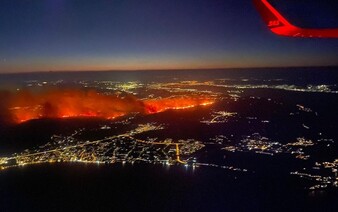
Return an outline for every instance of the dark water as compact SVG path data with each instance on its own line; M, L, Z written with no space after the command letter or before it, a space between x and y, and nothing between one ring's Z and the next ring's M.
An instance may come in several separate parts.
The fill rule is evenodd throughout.
M338 211L338 190L317 191L312 193L304 189L303 181L297 177L289 175L289 170L282 170L293 165L292 170L299 170L302 164L298 165L289 159L279 158L268 159L259 157L228 154L227 161L257 172L244 173L205 167L200 167L196 169L174 166L169 167L149 164L127 165L100 165L66 164L38 165L9 169L0 172L0 211L182 211ZM326 84L338 86L338 68L293 68L261 69L219 70L169 71L117 72L45 73L0 75L0 88L9 85L25 85L29 80L49 81L62 80L70 82L82 80L98 80L156 82L187 80L208 80L223 79L230 84L284 84L301 86ZM337 117L335 112L338 104L336 94L303 93L264 89L259 91L259 96L267 98L273 97L291 105L303 103L321 114L322 120L312 123L313 127L322 130L327 130L326 134L333 138L337 136L336 129ZM31 128L25 125L15 128L11 134L16 142L22 137L18 131L29 132L23 140L29 138L32 143L42 141L46 133L45 139L49 138L51 131L57 129L67 131L66 125L52 125L48 122L38 122L44 126ZM279 124L272 128L270 138L277 134L276 140L288 135L298 129L288 130L288 125L283 118L275 117ZM209 149L208 159L224 160L223 155L212 155ZM249 96L257 94L258 90L247 90L243 95ZM8 142L10 137L3 136L0 140ZM328 123L333 127L327 129ZM182 129L187 124L183 122ZM201 134L207 134L201 129ZM168 112L169 117L174 117ZM166 117L164 112L161 116Z
M0 173L0 197L1 211L334 211L336 202L335 195L329 195L325 192L314 196L306 191L293 188L293 180L279 181L278 175L266 182L258 176L247 177L239 175L235 177L223 170L210 168L198 168L194 170L176 166L169 167L152 165L92 165L70 164L58 164L54 165L39 165L28 167L10 169Z

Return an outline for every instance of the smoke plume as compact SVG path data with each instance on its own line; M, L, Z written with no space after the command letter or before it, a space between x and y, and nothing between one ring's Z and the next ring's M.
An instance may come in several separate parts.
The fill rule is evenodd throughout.
M170 109L182 109L192 107L199 105L204 105L212 103L212 100L204 97L176 97L160 99L153 99L141 100L132 95L120 96L116 94L105 95L95 90L67 89L52 89L39 92L34 92L27 90L12 92L4 91L0 92L0 117L1 121L19 123L34 119L45 118L87 117L96 117L110 119L135 112L144 114L148 114L160 112Z

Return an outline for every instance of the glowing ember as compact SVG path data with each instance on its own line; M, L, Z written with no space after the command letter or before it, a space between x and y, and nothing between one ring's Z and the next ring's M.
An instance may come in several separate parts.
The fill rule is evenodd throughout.
M209 99L202 99L191 97L176 97L176 98L156 99L147 100L144 102L146 106L146 112L149 113L156 113L164 111L170 109L186 109L202 105L208 105L213 103L213 101Z
M34 119L45 118L57 118L80 117L96 117L108 119L112 119L121 116L134 112L149 114L161 112L170 109L184 109L191 108L196 106L212 104L214 102L210 98L193 96L195 97L177 97L158 99L139 100L134 96L128 96L120 97L116 95L103 95L94 90L86 91L75 89L67 89L63 90L50 90L39 93L34 93L26 91L22 91L15 94L7 95L7 102L5 107L1 106L7 110L8 115L12 121L18 123Z

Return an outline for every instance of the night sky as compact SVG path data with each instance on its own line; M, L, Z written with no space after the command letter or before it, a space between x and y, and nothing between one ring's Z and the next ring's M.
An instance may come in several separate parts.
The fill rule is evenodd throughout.
M308 39L280 37L271 33L262 21L251 0L0 0L0 73L69 70L127 70L150 69L183 69L249 67L298 66L315 66L338 65L338 39ZM280 10L290 12L285 16L293 18L295 23L320 27L326 24L336 26L338 4L332 5L326 1L320 8L320 14L313 9L318 7L304 5L307 1L298 1L298 5L293 1L274 0L275 4L280 5Z

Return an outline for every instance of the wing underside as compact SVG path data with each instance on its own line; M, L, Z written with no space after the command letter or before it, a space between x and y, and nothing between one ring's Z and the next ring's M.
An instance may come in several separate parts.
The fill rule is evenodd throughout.
M328 38L338 38L338 29L309 29L298 27L292 24L274 7L266 0L253 0L256 7L263 19L266 24L272 32L278 35L284 36L299 37L307 37Z

